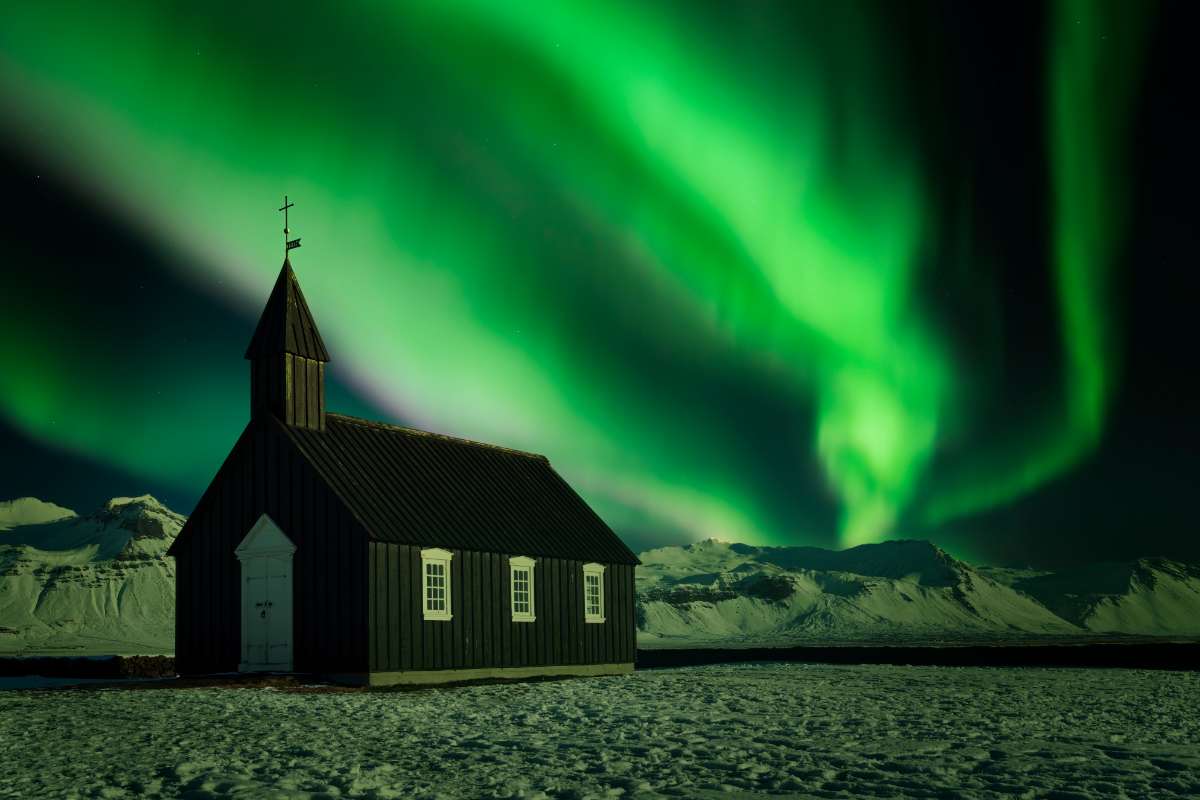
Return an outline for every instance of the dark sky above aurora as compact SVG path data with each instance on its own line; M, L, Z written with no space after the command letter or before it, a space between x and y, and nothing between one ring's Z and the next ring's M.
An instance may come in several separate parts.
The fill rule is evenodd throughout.
M0 291L0 497L34 495L86 510L112 495L149 491L188 513L248 418L248 370L241 354L281 263L280 196L294 198L292 260L331 354L330 409L543 452L634 548L713 537L762 544L845 546L899 536L929 538L969 561L1050 564L1154 554L1200 559L1194 515L1196 443L1192 303L1183 274L1195 262L1194 203L1197 127L1182 6L1078 1L1043 4L892 3L363 3L347 14L328 4L3 4L0 8L0 170L6 194Z

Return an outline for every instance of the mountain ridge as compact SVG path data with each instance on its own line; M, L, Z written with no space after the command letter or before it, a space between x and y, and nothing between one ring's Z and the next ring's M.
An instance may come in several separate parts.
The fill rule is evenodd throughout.
M639 647L741 646L874 641L899 642L1007 641L1112 634L1152 636L1200 636L1200 566L1156 556L1052 571L970 565L927 540L900 539L837 550L805 546L757 546L707 539L686 545L655 548L642 552L636 580ZM115 497L86 515L31 497L0 503L0 653L144 654L173 652L175 563L165 552L187 519L149 495Z
M711 540L644 551L637 577L639 647L659 647L725 644L776 644L820 641L1002 639L1110 634L1166 636L1200 636L1200 567L1153 556L1122 564L1096 565L1072 571L1019 570L974 566L955 558L930 541L907 539L864 545L839 551L808 547L760 547Z
M53 517L53 512L32 515L35 520L0 531L0 653L129 654L170 653L174 647L174 595L175 563L165 553L186 520L150 495L113 498L89 514ZM62 508L37 500L38 507Z
M76 516L76 511L31 497L24 497L0 502L0 536L6 531L19 526L49 522Z

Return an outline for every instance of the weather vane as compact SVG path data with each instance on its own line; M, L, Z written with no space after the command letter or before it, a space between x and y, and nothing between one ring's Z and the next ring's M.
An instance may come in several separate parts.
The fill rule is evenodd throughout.
M285 257L290 250L301 247L299 236L293 240L288 240L287 236L290 232L288 225L288 210L296 204L288 201L286 194L284 200L284 205L278 210L283 212L285 217L285 226L283 230L285 243Z

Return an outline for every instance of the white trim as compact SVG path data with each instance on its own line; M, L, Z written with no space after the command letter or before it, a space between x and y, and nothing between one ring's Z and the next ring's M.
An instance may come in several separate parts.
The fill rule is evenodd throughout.
M605 566L597 563L588 563L583 565L583 601L586 623L605 623L604 609L605 605L604 590L604 577ZM589 607L589 579L595 575L596 581L593 585L598 589L597 596L598 612L593 612Z
M263 512L235 549L235 555L240 562L253 557L276 556L291 556L298 548L273 520Z
M452 552L439 548L426 548L421 551L421 570L422 580L421 603L424 621L448 621L452 619L452 584L450 564L453 557ZM430 609L431 588L433 592L441 591L442 596L435 599L442 601L444 608ZM443 585L430 587L430 577L440 578ZM441 575L435 574L440 571Z
M610 675L631 674L634 670L634 663L607 663L552 666L471 668L467 669L404 671L377 671L366 673L335 674L326 676L339 683L354 685L384 686L399 685L430 685L456 683L479 680L521 680L543 676L569 676L584 677Z
M524 556L514 556L509 558L510 570L510 604L512 622L532 622L536 621L535 610L535 559ZM517 611L517 582L518 572L527 572L528 580L527 590L528 594L527 603L528 607L526 611Z
M234 551L239 563L240 602L241 608L241 656L238 669L242 672L257 672L262 671L291 672L294 661L294 622L293 609L294 595L293 556L297 547L268 515L262 514Z

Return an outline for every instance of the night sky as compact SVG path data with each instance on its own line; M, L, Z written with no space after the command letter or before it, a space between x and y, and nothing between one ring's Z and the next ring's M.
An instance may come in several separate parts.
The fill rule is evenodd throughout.
M1200 560L1194 501L1200 440L1195 389L1197 122L1192 31L1183 3L605 3L366 3L345 14L340 4L7 3L0 6L0 242L0 499L32 494L85 512L112 495L150 492L188 514L249 417L246 344L282 262L281 196L292 198L293 265L330 352L329 409L542 452L633 548L706 539L838 547L899 537L929 538L968 561L1046 566L1152 554Z

